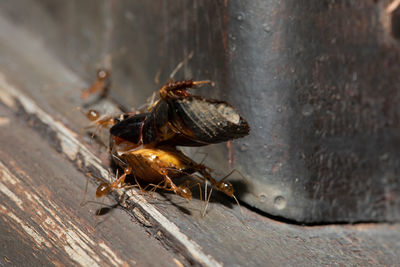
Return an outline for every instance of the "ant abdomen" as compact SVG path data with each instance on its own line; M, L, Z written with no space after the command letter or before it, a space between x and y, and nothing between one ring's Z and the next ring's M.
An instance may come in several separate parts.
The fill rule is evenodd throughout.
M99 198L104 196L108 194L111 190L110 184L108 183L102 182L104 183L102 183L97 187L96 194L96 198Z
M178 195L186 199L187 200L191 200L192 196L192 193L188 187L183 186L179 186L179 188L176 192Z

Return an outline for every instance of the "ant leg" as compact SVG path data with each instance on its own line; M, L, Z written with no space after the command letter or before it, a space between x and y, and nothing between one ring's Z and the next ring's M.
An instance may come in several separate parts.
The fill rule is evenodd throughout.
M202 218L204 218L206 214L207 209L209 204L212 193L213 188L212 186L208 195L208 198L206 200L206 204L202 214ZM205 184L207 185L207 181Z
M105 195L104 195L101 200L100 203L100 207L97 211L96 215L99 216L101 215L101 213L103 206L105 198Z
M227 188L232 187L232 193L231 197L234 198L234 199L238 206L242 217L243 219L245 218L242 207L241 206L239 203L238 199L236 197L233 193L233 189L232 185L228 182L224 182L224 180L234 173L235 172L236 172L241 175L244 180L249 183L249 182L245 177L245 176L238 171L239 170L234 169L218 182L219 185L218 186L222 188ZM245 221L243 222L246 226L246 227L250 229L250 228Z
M150 196L150 198L153 198L153 196L157 188L165 188L165 184L164 186L161 186L162 183L166 183L165 182L164 180L157 184L153 184L151 183L147 185L143 188L138 185L140 184L134 185L139 187L141 195L144 197L144 194L146 194ZM151 190L148 191L149 186L150 187L152 187ZM137 181L136 182L137 184Z
M115 188L119 188L117 189L121 188L125 181L127 175L131 174L132 172L132 168L129 166L124 169L124 174L123 174L112 183L112 186Z
M133 176L136 183L136 185L139 189L142 194L143 190L138 181L137 180L136 176L134 174Z
M193 86L201 85L206 84L210 84L213 88L215 85L216 84L212 81L208 80L203 80L201 81L192 81Z
M203 197L201 183L199 182L195 182L193 183L195 184L189 185L189 180L185 180L183 184L181 186L185 187L190 189L191 188L197 185L199 188L200 204L201 202L200 212L201 217L203 218L202 212L201 211L204 210L203 207ZM207 181L205 184L205 201L207 198L206 193L207 195L207 190L206 185L207 187ZM189 174L187 174L188 176L196 178L195 175Z
M103 125L99 124L98 124L93 132L92 131L91 137L94 138L95 137L97 132L102 128L105 127Z
M177 64L177 65L173 70L170 75L169 78L170 81L173 81L175 75L184 65L185 64L193 57L194 53L193 49L182 61ZM159 79L162 72L162 68L158 70L154 78L154 83L159 85L160 81Z
M215 83L209 80L196 81L188 80L182 80L184 81L172 82L167 82L160 90L160 94L161 98L166 98L171 91L184 90L195 87L196 86L205 84L209 84L214 87Z
M86 181L84 193L84 196L80 204L81 208L82 207L86 204L86 196L88 188L89 176L91 176L90 172L89 174L88 172L86 175Z
M208 207L212 192L213 188L212 186L209 193L208 192L208 187L207 189L208 183L209 181L206 179L204 177L192 174L187 174L190 176L194 178L196 178L204 182L204 201L206 201L206 203L204 209L201 203L202 208L201 206L202 213L201 211L201 217L204 218ZM195 183L199 186L200 196L200 200L203 201L202 197L202 193L201 184L199 183ZM202 203L204 202L200 202Z
M110 183L104 179L96 176L93 176L89 171L86 175L86 181L84 193L85 191L85 193L83 201L81 202L81 206L85 205L85 200L88 188L89 177L92 177L101 182L101 183L98 188L103 185L109 185Z
M79 107L79 109L87 118L89 120L93 123L89 126L84 128L85 129L89 129L95 127L96 127L93 133L92 134L92 139L100 129L115 125L116 120L117 119L112 116L101 115L98 111L91 109L86 112L87 113L83 112Z
M132 172L132 168L130 167L128 167L124 169L124 174L123 174L119 177L116 178L112 183L104 182L99 185L96 191L96 198L98 198L106 195L113 190L122 188L122 184L123 185L127 175L128 175Z
M193 49L187 56L186 58L177 64L177 65L170 75L170 78L172 81L175 75L183 66L185 64L193 57L194 53Z
M102 178L94 176L89 172L86 175L86 180L85 189L84 198L80 204L82 206L84 206L86 203L86 201L85 201L88 188L89 177L91 176L92 177L102 182L99 186L98 188L102 187L102 185L105 185L110 183L106 181ZM105 197L105 195L104 195L100 203L100 207L97 211L96 215L99 216L101 212L103 205ZM96 219L95 226L97 223L97 217ZM96 197L98 197L97 195L97 191L96 193Z
M157 92L153 92L151 96L146 99L146 103L142 105L135 111L137 115L138 114L148 111L147 112L151 111L152 108L159 102L157 98Z
M191 200L192 196L192 194L189 188L185 186L177 186L168 175L168 173L167 169L162 168L159 172L164 178L165 185L164 185L163 189L170 191L172 191L176 194L188 200Z
M207 180L219 191L220 191L233 198L237 204L240 210L240 212L243 218L244 218L244 214L242 209L237 198L236 198L234 194L234 190L232 184L228 182L223 181L230 176L235 172L239 172L237 170L233 170L224 177L219 181L218 182L213 178L212 178L210 174L206 171L205 166L201 165L200 164L198 172L199 171L201 173L205 180Z
M230 168L232 168L232 166L235 160L233 150L233 144L231 140L230 140L226 142L226 146L228 151L228 163Z
M154 107L155 106L159 103L159 100L158 100L156 101L155 101L147 106L147 111L150 112Z
M82 101L86 99L91 95L99 92L101 97L105 97L107 94L108 89L110 84L110 78L111 74L109 70L102 68L97 71L97 76L96 81L92 83L92 85L88 88L82 91L81 96Z
M156 185L154 184L150 184L147 186L153 186L153 187L149 192L150 195L153 199L153 196L157 188L163 188L165 186L165 182L164 180L160 182ZM164 183L164 186L161 186L162 183Z
M155 77L154 78L154 82L157 86L160 82L160 79L159 79L162 72L162 71L161 67L156 73Z

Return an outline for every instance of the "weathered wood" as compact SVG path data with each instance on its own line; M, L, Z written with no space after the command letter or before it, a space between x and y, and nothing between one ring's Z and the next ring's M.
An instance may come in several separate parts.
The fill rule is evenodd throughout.
M49 146L45 136L41 135L28 127L34 124L34 120L23 121L19 118L13 115L1 105L0 110L0 117L8 119L0 127L0 216L1 226L0 243L5 244L1 249L1 256L7 257L13 266L36 265L72 265L97 266L112 265L125 266L138 264L143 266L148 264L177 266L177 262L188 263L167 250L156 240L148 235L140 223L133 223L130 216L118 209L114 209L111 213L99 218L97 222L94 214L100 203L89 203L82 207L80 204L84 197L85 175L77 170L63 155L56 152L54 148ZM93 190L90 190L87 199L93 199Z

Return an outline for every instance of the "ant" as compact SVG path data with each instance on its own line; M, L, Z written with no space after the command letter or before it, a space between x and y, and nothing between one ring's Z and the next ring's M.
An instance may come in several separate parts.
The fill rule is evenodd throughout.
M96 93L100 93L102 97L106 96L111 83L111 75L110 71L104 68L102 68L98 70L96 75L97 77L96 81L88 88L83 91L82 90L81 97L84 101L86 99L91 95Z
M104 197L112 191L123 188L130 188L134 186L125 184L126 176L133 175L138 187L140 181L149 183L149 186L153 186L153 190L158 188L172 192L189 201L192 197L192 193L188 185L175 185L174 179L185 177L192 177L206 182L210 182L215 189L233 198L239 204L234 194L234 189L231 183L224 180L233 173L232 172L219 181L217 181L211 176L209 168L202 164L197 163L185 155L175 147L167 146L162 146L151 148L127 149L136 145L116 137L111 136L111 154L118 166L124 170L123 174L110 183L104 181L97 187L96 194L96 198ZM201 175L194 175L195 171Z
M191 200L192 194L189 185L176 185L174 180L181 177L191 177L204 182L209 182L216 190L234 198L236 202L240 206L235 196L233 185L225 180L230 174L218 182L211 176L209 168L202 164L197 163L182 153L176 146L201 146L228 141L248 135L250 128L248 124L231 105L224 101L209 99L190 94L188 89L207 84L214 86L213 82L207 80L201 81L184 80L176 82L167 82L159 91L159 99L148 105L147 111L126 113L118 117L108 116L102 116L96 110L91 110L85 115L97 126L96 130L105 127L110 128L110 149L112 157L118 166L124 170L122 175L118 177L111 183L103 181L96 190L96 197L102 197L117 189L134 187L125 183L126 177L132 175L140 189L139 181L147 182L154 190L158 188L172 192L187 200ZM106 81L99 78L86 92L90 94L100 91L100 85ZM109 72L103 77L109 81ZM207 206L211 195L211 191L207 201Z
M121 167L130 166L130 170L134 169L134 175L136 179L154 184L162 182L165 185L161 188L169 190L189 200L192 198L188 187L180 188L174 184L173 179L197 172L203 175L199 178L204 181L207 180L219 191L223 192L229 196L233 196L234 191L232 185L228 182L218 182L211 176L209 168L202 164L197 163L188 157L174 146L168 146L146 147L127 149L131 146L135 147L136 145L117 137L111 136L111 153L114 159L117 159L116 163ZM123 177L118 184L124 183L125 177Z

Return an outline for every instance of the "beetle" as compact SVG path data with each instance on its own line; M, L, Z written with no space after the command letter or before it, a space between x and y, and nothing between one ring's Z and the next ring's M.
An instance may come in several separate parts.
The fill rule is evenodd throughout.
M197 163L188 157L174 146L168 146L146 147L136 148L136 145L130 142L114 136L110 136L110 140L111 154L114 161L125 172L111 183L103 181L98 187L96 191L96 197L98 198L106 195L113 190L125 187L125 180L128 175L133 175L136 181L143 181L149 183L156 189L159 188L172 192L188 200L192 199L192 194L189 187L185 185L176 185L174 180L183 177L191 177L198 180L204 181L209 181L214 188L237 200L234 194L234 189L231 183L223 180L228 176L219 181L215 180L210 173L210 169L203 164ZM201 175L194 175L195 171Z
M101 116L98 112L91 110L86 115L95 124L101 127L111 126L110 131L110 149L112 157L118 166L124 170L123 174L111 183L102 182L97 189L96 197L104 196L114 189L125 187L125 180L128 175L133 175L137 180L150 183L155 189L160 188L171 191L188 200L192 197L189 187L185 185L176 185L174 179L187 176L204 182L208 181L216 189L235 199L233 185L223 180L228 176L217 182L211 175L209 168L202 164L197 163L182 153L176 146L201 146L223 142L249 135L250 128L246 120L240 116L236 109L226 102L202 97L190 94L187 90L205 84L214 84L210 81L199 81L185 80L176 82L168 82L159 91L160 99L150 104L146 112L123 114L119 117Z
M185 80L177 82L170 82L164 85L159 92L160 99L151 105L147 113L136 114L119 121L111 127L110 132L113 135L139 145L157 144L161 144L185 146L201 146L223 142L249 135L250 127L244 118L240 116L236 109L226 102L202 97L190 94L187 90L203 84L213 84L209 81L199 81Z

